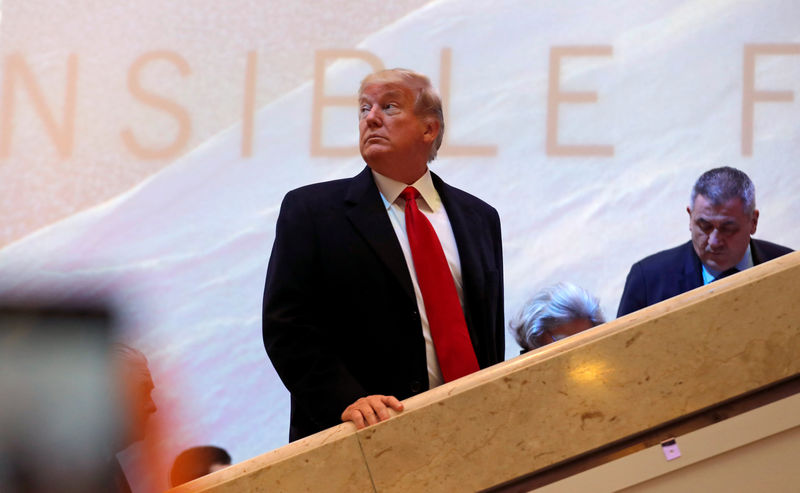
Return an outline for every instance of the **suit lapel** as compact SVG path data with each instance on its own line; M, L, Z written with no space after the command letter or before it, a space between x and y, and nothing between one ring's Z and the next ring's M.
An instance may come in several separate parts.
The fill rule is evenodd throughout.
M750 241L751 255L753 262L753 266L758 265L766 261L766 256L762 250L760 244L756 240L751 238Z
M396 235L393 229L369 168L368 167L352 179L345 198L345 211L350 222L398 281L409 298L416 300L408 268Z
M479 354L479 333L476 329L476 322L473 318L471 307L475 307L480 297L480 293L485 283L483 276L480 247L477 243L479 239L471 237L470 231L483 231L485 227L481 216L457 200L450 191L450 187L446 184L435 174L431 173L434 185L442 200L456 241L460 262L466 321L477 354Z
M449 193L449 186L442 181L437 175L431 173L434 185L441 198L451 225L458 249L461 266L464 290L472 292L475 286L480 285L480 279L475 279L475 275L481 273L480 252L474 238L470 237L469 231L483 231L482 217L453 198L453 194Z
M690 241L686 243L685 249L683 275L683 279L681 279L682 289L679 293L688 291L703 286L702 264L694 249L692 242Z

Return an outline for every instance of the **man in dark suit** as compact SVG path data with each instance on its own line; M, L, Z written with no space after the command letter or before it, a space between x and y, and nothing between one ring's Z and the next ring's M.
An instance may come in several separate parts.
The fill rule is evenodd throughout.
M402 412L401 400L472 371L501 362L504 355L502 249L499 216L494 209L477 198L448 185L427 169L442 141L444 125L440 99L425 75L397 69L378 72L365 78L359 91L359 140L361 154L368 167L352 178L311 185L289 192L282 203L267 275L263 308L263 338L268 355L292 397L290 440L301 438L346 420L360 428L389 418L388 407ZM446 287L428 283L432 268L422 266L416 230L406 228L423 222L434 228L440 268ZM444 333L438 328L441 312L452 305ZM442 345L453 335L467 345ZM466 368L449 374L452 361ZM453 303L438 301L441 294Z
M751 237L756 231L759 213L755 206L755 188L749 177L742 171L729 167L720 167L705 172L694 185L687 210L690 220L691 241L677 247L654 254L634 264L628 275L618 311L618 317L704 285L716 280L791 252L789 248Z

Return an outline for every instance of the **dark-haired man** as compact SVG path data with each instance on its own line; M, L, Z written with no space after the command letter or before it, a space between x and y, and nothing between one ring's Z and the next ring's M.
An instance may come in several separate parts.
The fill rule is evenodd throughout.
M687 209L690 221L691 240L683 245L651 255L633 265L628 275L618 311L618 317L651 305L724 277L791 252L789 248L751 237L756 231L759 215L755 202L755 188L749 177L742 171L729 167L718 167L703 173L693 187Z

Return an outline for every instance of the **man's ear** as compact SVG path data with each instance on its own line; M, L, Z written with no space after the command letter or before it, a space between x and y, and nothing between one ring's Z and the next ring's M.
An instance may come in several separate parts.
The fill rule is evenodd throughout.
M755 209L752 214L752 221L750 235L752 235L756 232L759 215L759 210Z
M440 122L435 118L429 117L423 118L424 131L423 135L426 143L430 143L434 142L439 134L440 130Z

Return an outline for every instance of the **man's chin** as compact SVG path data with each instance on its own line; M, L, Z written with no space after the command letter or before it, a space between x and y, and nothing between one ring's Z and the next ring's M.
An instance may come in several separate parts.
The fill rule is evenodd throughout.
M380 168L380 164L386 154L380 149L375 148L374 146L371 146L361 152L362 159L373 169L376 167Z
M727 270L736 265L736 263L731 263L722 259L707 258L704 262L705 265L714 271L723 272Z
M385 151L385 149L381 142L373 142L369 143L362 147L361 152L362 156L366 157L371 156L377 156L383 154Z

